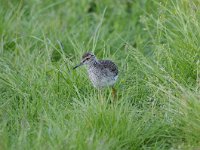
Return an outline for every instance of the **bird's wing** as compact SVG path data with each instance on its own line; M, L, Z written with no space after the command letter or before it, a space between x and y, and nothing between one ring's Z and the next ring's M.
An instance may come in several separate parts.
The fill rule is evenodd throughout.
M99 60L99 62L105 67L103 68L107 68L108 69L116 75L118 75L118 69L116 65L114 65L116 64L109 60Z

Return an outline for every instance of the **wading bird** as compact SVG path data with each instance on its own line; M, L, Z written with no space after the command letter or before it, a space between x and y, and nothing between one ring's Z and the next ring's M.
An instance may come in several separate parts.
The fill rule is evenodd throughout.
M92 83L95 88L100 89L104 87L112 87L112 92L114 99L116 96L116 90L114 89L114 85L118 77L118 69L115 63L110 60L97 60L96 56L92 53L90 52L86 52L82 57L81 63L77 65L72 69L75 69L79 67L79 66L86 65L87 67L87 71L90 79Z

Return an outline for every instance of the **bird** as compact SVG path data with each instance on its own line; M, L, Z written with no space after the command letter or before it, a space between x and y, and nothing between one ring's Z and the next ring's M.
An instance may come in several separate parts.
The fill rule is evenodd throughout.
M116 91L114 87L114 85L116 82L118 78L118 68L116 64L113 61L109 60L98 60L95 55L91 52L87 52L83 54L81 62L72 69L75 69L84 65L86 66L89 78L95 88L100 89L104 88L105 87L112 87L112 94L115 99L116 95Z

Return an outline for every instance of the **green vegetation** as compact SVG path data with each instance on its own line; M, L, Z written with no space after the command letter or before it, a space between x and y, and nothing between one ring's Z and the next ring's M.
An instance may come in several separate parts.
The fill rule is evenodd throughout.
M15 0L9 1L1 0L0 9L0 110L0 149L78 149L82 150L151 149L200 149L200 143L200 11L200 0L168 0L164 1L156 0L104 0L100 1L82 0L43 0ZM79 62L82 54L89 50L94 51L98 58L110 58L119 65L120 75L116 87L118 91L118 100L112 103L112 96L109 89L105 89L100 93L94 89L89 81L84 67L74 71L72 67Z

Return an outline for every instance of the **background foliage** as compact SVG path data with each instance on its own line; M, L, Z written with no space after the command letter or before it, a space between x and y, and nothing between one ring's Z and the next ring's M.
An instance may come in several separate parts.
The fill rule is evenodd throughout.
M0 112L0 149L103 149L181 149L200 149L200 115L200 61L200 2L196 0L168 0L164 1L158 0L105 0L101 1L81 0L43 0L17 0L9 1L1 0L0 11ZM88 50L92 51L100 58L109 58L116 62L119 67L120 75L116 87L118 91L118 99L113 104L110 89L105 89L100 93L91 86L84 68L75 71L71 68L79 62L82 54Z

